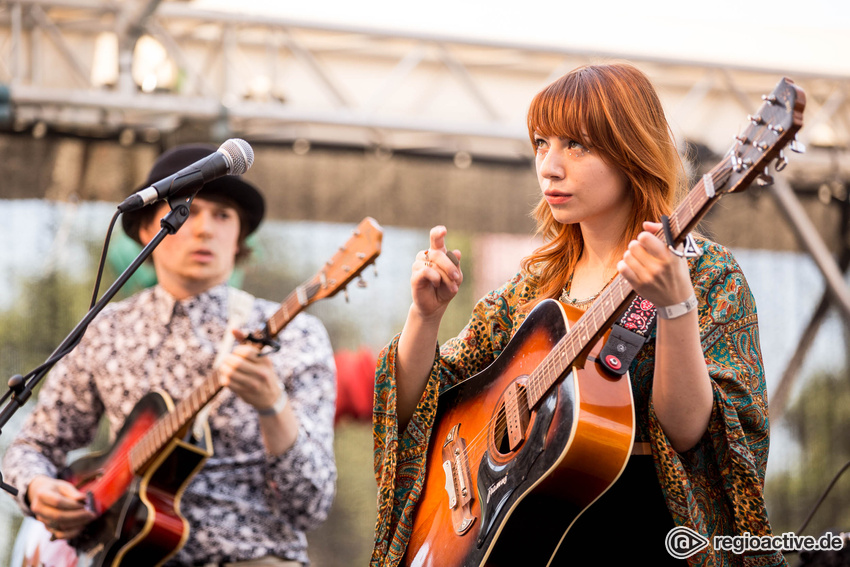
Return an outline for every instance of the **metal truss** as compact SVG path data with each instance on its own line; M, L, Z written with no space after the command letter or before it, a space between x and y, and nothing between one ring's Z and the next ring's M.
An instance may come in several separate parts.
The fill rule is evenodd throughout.
M778 70L634 56L627 53L601 53L528 45L476 41L432 35L396 34L383 30L324 25L240 13L203 11L190 3L155 0L5 0L0 3L0 82L10 85L14 129L63 132L76 135L121 136L123 141L154 140L189 123L208 124L213 139L236 135L249 139L297 143L305 150L311 144L371 147L384 152L417 152L455 155L460 165L474 156L505 160L527 159L531 153L523 120L531 96L550 81L580 64L609 59L629 59L648 73L658 87L679 139L700 143L719 155L725 152L747 113L758 107L760 95L771 90L782 74L801 84L808 94L807 123L801 138L810 145L844 149L850 146L850 107L848 103L848 77L809 73L804 70ZM816 150L805 159L834 167L834 162Z

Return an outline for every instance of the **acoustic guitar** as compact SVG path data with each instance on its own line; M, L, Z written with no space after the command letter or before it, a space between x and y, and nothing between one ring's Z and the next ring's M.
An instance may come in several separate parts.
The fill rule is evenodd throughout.
M189 535L189 525L179 510L180 498L188 483L212 453L208 425L201 441L186 440L192 420L223 388L220 375L213 373L176 405L165 392L149 392L134 407L110 448L104 453L85 456L70 465L59 475L87 495L88 506L98 516L80 535L69 542L62 540L50 541L50 534L40 523L27 529L36 539L17 543L22 552L24 567L126 567L131 566L148 567L162 564L182 547ZM379 256L383 231L374 219L366 217L358 226L353 235L316 274L294 290L268 320L260 332L253 335L255 340L270 343L297 314L316 301L332 296L345 287Z
M618 275L585 314L552 299L543 300L528 316L498 358L483 371L441 393L427 454L427 466L422 495L414 513L412 534L402 564L415 567L530 566L548 565L571 526L622 474L631 452L635 427L630 377L610 374L597 358L609 329L637 295L625 279ZM763 97L764 103L720 163L702 177L669 219L671 241L659 234L669 245L678 246L722 195L744 190L754 181L770 183L766 168L775 158L777 171L787 164L782 148L792 141L791 149L800 150L794 138L801 126L806 94L788 79L782 79L771 94Z

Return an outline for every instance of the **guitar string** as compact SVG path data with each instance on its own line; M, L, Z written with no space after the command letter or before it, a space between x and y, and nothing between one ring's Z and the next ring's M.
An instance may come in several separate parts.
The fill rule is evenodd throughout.
M119 477L124 476L124 470L120 465L126 461L130 476L137 475L141 469L155 453L168 443L173 437L173 433L169 435L167 431L163 431L181 409L186 407L185 403L180 403L174 412L169 412L168 416L155 422L154 426L143 435L138 444L127 449L127 460L112 459L102 471L101 475L89 485L89 491L96 491L101 486L105 488L114 487ZM210 379L206 379L204 385L210 386ZM104 501L98 500L99 505L104 505ZM108 508L115 502L110 502ZM177 426L172 424L172 429Z
M156 421L153 427L145 433L136 445L129 450L128 455L134 473L145 465L147 461L173 439L176 433L191 420L191 418L223 388L219 374L216 372L206 378L185 400L180 402L175 409Z

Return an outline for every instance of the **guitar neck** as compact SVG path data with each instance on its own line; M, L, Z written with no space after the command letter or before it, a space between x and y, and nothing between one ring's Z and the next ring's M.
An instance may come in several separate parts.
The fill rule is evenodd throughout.
M267 321L265 333L267 337L273 337L278 335L287 324L299 313L310 304L322 285L318 276L315 276L292 291L281 304L280 308Z
M571 369L576 362L590 350L625 310L636 294L625 278L619 274L572 328L568 334L559 341L540 365L532 372L527 382L528 407L534 407L545 397L552 386ZM698 182L668 219L674 246L678 246L722 195L716 191L728 181L732 168L727 158L715 167ZM665 242L665 235L659 232L658 237Z

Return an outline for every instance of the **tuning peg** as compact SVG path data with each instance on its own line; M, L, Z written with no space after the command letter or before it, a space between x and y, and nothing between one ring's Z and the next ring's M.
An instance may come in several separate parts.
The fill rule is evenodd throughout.
M748 169L754 165L754 161L750 158L746 158L742 159L739 155L736 154L731 156L731 162L733 167L735 171L739 173L745 169Z
M368 282L361 277L363 276L359 276L357 283L358 288L364 288L368 287Z
M805 144L801 142L795 137L790 143L789 148L796 153L802 154L806 152L806 148Z
M735 138L741 146L742 145L747 144L750 140L744 135L739 135L735 136Z
M774 180L772 176L768 173L768 167L765 167L764 172L756 178L756 183L762 187L766 187L773 184Z
M755 125L760 125L764 123L764 120L761 115L755 114L757 115L748 115L748 120L754 124Z
M778 101L777 97L773 94L769 94L771 95L762 95L761 99L769 104L774 105L778 104Z
M783 171L788 164L788 161L784 153L781 149L776 159L775 166L776 171Z
M740 173L744 169L744 165L740 158L736 153L731 156L731 163L733 168L736 173Z

